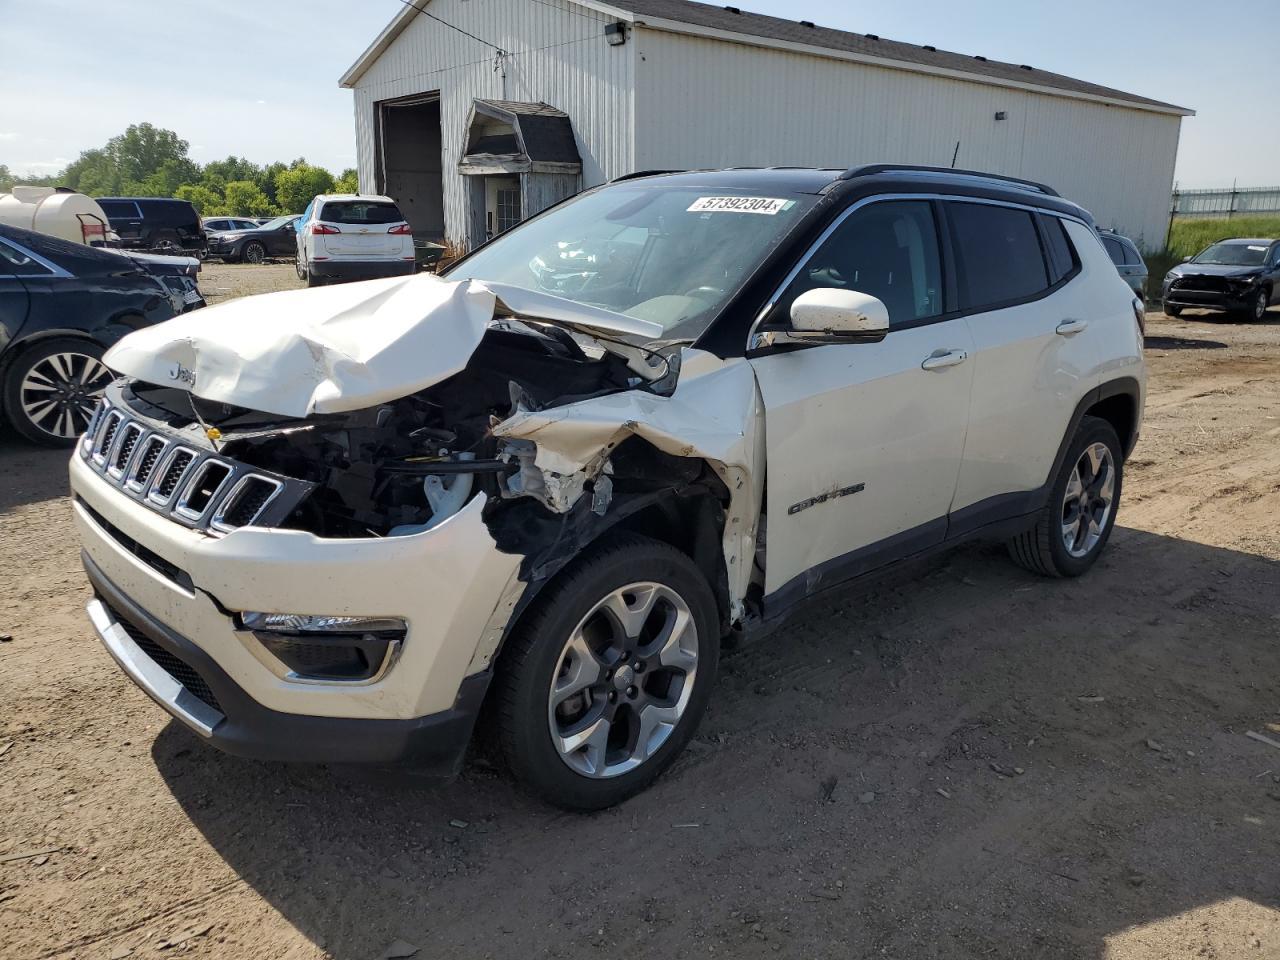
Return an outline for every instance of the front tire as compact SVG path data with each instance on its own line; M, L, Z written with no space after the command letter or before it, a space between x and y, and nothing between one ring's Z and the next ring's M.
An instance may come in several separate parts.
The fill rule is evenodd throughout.
M252 264L260 264L264 262L266 255L265 247L261 243L254 241L250 241L242 250L241 258L244 262Z
M717 605L704 575L686 555L666 544L636 535L621 535L592 550L572 564L540 597L509 640L498 665L495 693L498 738L510 768L525 784L553 804L577 811L609 807L644 789L673 761L694 733L709 698L718 665L719 637Z
M1183 307L1174 305L1164 304L1163 307L1163 312L1168 316L1172 318L1178 318L1183 313Z
M1255 322L1259 322L1265 319L1270 300L1270 298L1267 290L1263 289L1257 292L1252 302L1248 313L1249 319Z
M44 341L20 354L10 368L4 383L4 409L14 430L25 438L40 445L55 447L70 447L87 427L95 404L114 375L100 362L104 351L98 344L85 340L61 337Z
M1013 561L1029 570L1049 577L1073 577L1081 575L1091 567L1105 547L1113 528L1120 499L1123 476L1123 455L1120 442L1111 423L1096 417L1086 416L1082 420L1052 487L1049 501L1039 514L1032 528L1012 538L1007 544Z

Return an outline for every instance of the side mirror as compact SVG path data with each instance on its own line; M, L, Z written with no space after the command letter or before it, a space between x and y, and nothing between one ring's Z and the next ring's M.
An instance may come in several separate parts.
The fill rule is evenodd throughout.
M889 317L887 307L877 298L857 291L834 288L817 288L803 293L793 302L790 312L792 327L791 336L797 339L830 342L861 342L882 340L889 330Z

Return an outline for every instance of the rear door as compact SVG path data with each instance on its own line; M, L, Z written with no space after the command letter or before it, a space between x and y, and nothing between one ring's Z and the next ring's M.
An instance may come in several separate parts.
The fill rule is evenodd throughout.
M960 296L976 350L968 430L949 532L955 536L995 519L1031 511L1048 476L1078 400L1096 384L1099 356L1094 337L1110 319L1100 296L1129 309L1116 295L1118 283L1094 233L1087 226L1008 204L954 200L945 203L957 263ZM1091 256L1080 256L1080 242L1092 243Z
M131 200L99 200L100 204L107 216L112 229L118 234L123 241L137 241L142 237L144 227L142 214L137 203Z
M387 201L355 199L351 200L332 200L323 202L312 230L319 242L316 254L333 258L379 259L399 257L405 245L405 233L391 231L403 228L407 234L407 223L395 204Z
M932 202L925 200L883 200L855 207L799 268L766 320L765 328L787 329L791 302L806 290L825 287L854 290L880 298L889 310L890 330L879 343L835 343L799 348L783 348L751 358L765 407L767 471L766 611L942 540L962 455L973 373L971 336L963 318L946 310L940 242Z

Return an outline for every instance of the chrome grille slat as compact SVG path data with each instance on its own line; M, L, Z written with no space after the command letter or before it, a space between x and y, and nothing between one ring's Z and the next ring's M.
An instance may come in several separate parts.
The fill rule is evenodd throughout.
M179 436L167 435L164 422L132 414L110 387L107 396L96 411L76 453L105 482L142 505L186 527L219 536L258 522L279 523L315 485L310 482L272 475L209 450L197 439L184 443Z

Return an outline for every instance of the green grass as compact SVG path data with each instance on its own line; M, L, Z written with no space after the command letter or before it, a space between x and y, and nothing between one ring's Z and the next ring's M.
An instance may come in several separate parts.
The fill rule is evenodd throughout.
M1216 241L1233 237L1280 237L1280 216L1245 216L1228 219L1207 219L1191 218L1175 219L1169 238L1169 250L1179 258L1193 256Z

